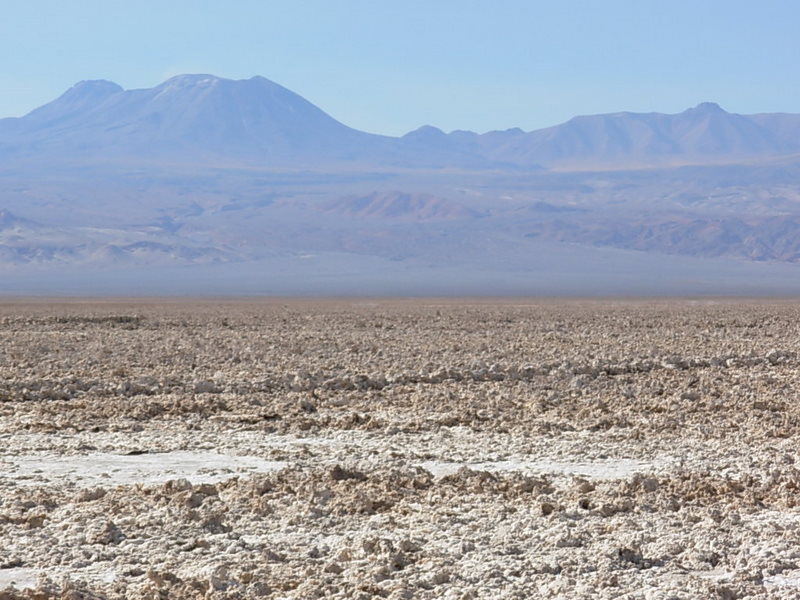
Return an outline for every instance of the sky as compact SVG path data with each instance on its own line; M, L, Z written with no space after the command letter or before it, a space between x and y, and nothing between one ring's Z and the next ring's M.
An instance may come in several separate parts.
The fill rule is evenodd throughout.
M715 101L731 112L800 112L800 80L798 76L800 3L795 0L492 0L136 0L0 0L0 116L19 116L57 97L78 80L108 79L128 88L152 87L179 73L207 73L236 79L262 75L298 93L347 125L375 133L399 135L426 124L450 130L536 129L563 122L576 115L623 111L676 113L704 101Z

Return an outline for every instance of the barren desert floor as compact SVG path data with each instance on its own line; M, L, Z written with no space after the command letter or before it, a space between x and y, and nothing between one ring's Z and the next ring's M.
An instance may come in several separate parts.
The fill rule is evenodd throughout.
M0 599L44 598L498 599L557 598L731 599L800 598L800 302L780 301L274 300L259 301L5 301L0 304L0 590Z

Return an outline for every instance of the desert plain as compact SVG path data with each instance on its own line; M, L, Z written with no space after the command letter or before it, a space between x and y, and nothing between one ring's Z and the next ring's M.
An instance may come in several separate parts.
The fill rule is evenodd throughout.
M191 598L343 599L706 598L800 598L800 303L790 300L367 300L33 300L3 300L0 311L0 599Z

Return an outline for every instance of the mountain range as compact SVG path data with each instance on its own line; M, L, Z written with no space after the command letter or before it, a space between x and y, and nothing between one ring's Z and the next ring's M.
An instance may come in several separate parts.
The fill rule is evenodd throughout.
M150 89L125 90L109 81L84 81L23 117L0 119L0 293L241 294L722 294L800 293L800 114L733 114L708 101L677 114L627 112L576 117L560 125L534 131L448 132L427 125L400 137L376 135L349 128L292 91L261 77L237 81L206 75L180 75Z
M110 81L82 81L65 92L62 96L22 117L0 119L0 157L6 160L28 159L58 161L81 159L168 161L179 163L240 163L253 165L304 166L367 164L372 166L497 168L574 167L583 168L694 164L800 153L800 115L782 114L739 115L726 112L715 103L705 102L678 114L622 113L576 117L563 124L528 132L516 129L479 134L468 131L445 132L427 125L398 138L358 131L343 124L293 92L260 76L238 81L207 75L180 75L150 89L125 90Z

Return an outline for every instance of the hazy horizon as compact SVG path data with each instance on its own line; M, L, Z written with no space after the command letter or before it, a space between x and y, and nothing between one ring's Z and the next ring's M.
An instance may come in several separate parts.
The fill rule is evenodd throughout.
M233 6L143 2L134 6L86 0L64 5L50 1L7 7L0 28L0 57L5 87L0 114L25 116L0 119L0 293L283 295L752 295L800 293L800 105L800 83L788 77L800 47L794 28L799 9L787 2L739 3L526 2L511 0L489 10L480 2L407 3L393 6L354 0L263 3L243 0Z

